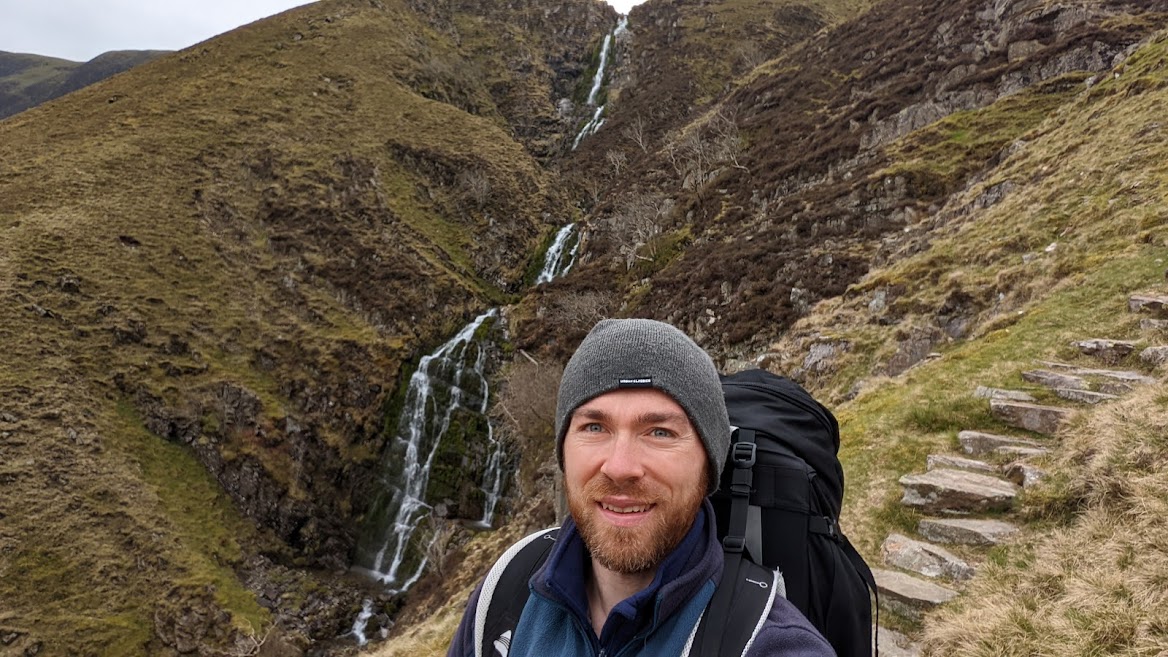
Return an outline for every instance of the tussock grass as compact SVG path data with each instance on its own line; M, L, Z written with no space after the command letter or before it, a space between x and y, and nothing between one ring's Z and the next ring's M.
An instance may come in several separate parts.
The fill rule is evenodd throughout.
M1097 410L1085 422L1063 434L1063 447L1054 467L1066 473L1066 479L1048 484L1045 499L1030 511L1041 515L1053 506L1070 507L1080 511L1071 521L1005 549L1011 558L991 560L958 604L944 610L925 630L928 653L968 657L1131 655L1159 655L1168 649L1168 409L1164 386L1154 386L1113 405Z

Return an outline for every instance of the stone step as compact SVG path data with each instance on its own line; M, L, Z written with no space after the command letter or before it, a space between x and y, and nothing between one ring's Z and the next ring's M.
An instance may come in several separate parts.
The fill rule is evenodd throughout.
M1092 391L1088 390L1067 388L1055 388L1056 395L1066 400L1090 404L1096 404L1120 399L1118 395Z
M884 627L879 627L874 630L873 634L879 653L882 657L921 657L921 647L903 634Z
M1039 370L1022 371L1021 377L1028 382L1056 389L1080 389L1085 390L1090 388L1090 384L1083 378L1071 375L1039 369Z
M940 468L963 470L978 472L995 473L999 472L999 468L992 464L977 460L955 455L943 454L931 454L927 456L927 470L932 470Z
M1042 480L1047 476L1045 471L1035 466L1022 462L1016 462L1009 465L1005 468L1005 475L1008 480L1024 489L1029 488Z
M960 581L970 579L975 573L975 569L963 560L942 547L894 533L888 536L882 545L882 553L884 561L888 565L907 570L932 578L943 577Z
M879 602L889 609L910 618L919 620L924 612L932 610L939 605L950 601L957 596L957 592L929 581L914 577L900 572L881 569L872 569L873 574L879 594Z
M1009 425L1047 435L1054 435L1063 424L1070 420L1076 411L1070 409L1020 402L1015 402L1004 400L990 400L991 413L997 418Z
M1140 354L1140 359L1145 363L1152 366L1158 366L1162 365L1168 361L1168 346L1153 346L1144 349Z
M1049 449L1042 447L1029 447L1013 445L1005 445L995 449L994 452L1011 458L1020 459L1045 456L1049 454Z
M1146 319L1141 319L1140 324L1141 329L1145 331L1163 331L1168 330L1168 319L1154 319L1144 318Z
M996 545L1017 532L1018 528L1014 525L1004 521L988 519L953 519L925 518L918 523L918 530L922 536L932 541L943 543L982 546Z
M980 455L994 453L1001 447L1013 447L1042 448L1041 444L1035 441L1022 438L969 430L965 430L958 433L958 439L964 451L971 455Z
M950 469L937 469L921 474L907 475L900 478L899 483L906 488L901 503L930 513L973 513L1008 510L1012 508L1019 489L1009 481L977 473Z
M1129 298L1128 307L1130 312L1148 313L1159 318L1168 318L1168 296L1151 294L1142 294L1138 295L1131 295Z
M1099 358L1107 362L1117 362L1133 352L1136 347L1136 343L1132 341L1095 338L1073 342L1072 343L1082 354Z
M1052 361L1038 361L1042 365L1059 370L1072 375L1082 377L1094 377L1127 383L1144 384L1152 384L1157 383L1157 379L1138 372L1127 370L1118 370L1091 368L1082 368L1074 365Z
M993 399L1004 399L1016 401L1032 402L1036 399L1027 392L1014 390L995 388L982 386L978 386L975 391L974 396L978 398Z

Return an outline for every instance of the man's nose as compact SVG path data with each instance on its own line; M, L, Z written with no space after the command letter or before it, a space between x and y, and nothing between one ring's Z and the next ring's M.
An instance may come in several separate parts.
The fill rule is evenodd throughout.
M623 433L616 436L611 443L611 448L602 466L601 471L612 480L618 482L638 479L644 476L643 461L643 447L637 437Z

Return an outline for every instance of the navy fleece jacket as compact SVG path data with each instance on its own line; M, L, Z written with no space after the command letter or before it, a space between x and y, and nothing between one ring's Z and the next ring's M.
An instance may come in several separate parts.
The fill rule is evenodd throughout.
M578 657L623 657L635 655L678 655L715 588L723 568L723 552L712 522L713 512L707 500L686 537L664 560L650 586L613 607L598 638L590 624L584 583L591 559L570 517L546 562L531 579L531 594L512 640L508 657L524 657L528 655ZM768 619L747 652L747 657L834 657L834 650L806 618L785 599L776 598ZM474 657L474 619L482 584L472 594L447 657Z

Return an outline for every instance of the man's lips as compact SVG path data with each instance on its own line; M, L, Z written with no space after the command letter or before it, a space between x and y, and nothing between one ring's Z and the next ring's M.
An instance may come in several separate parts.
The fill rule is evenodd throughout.
M642 501L618 499L603 499L596 502L601 514L612 524L619 526L630 526L639 524L652 512L656 505L652 503Z

